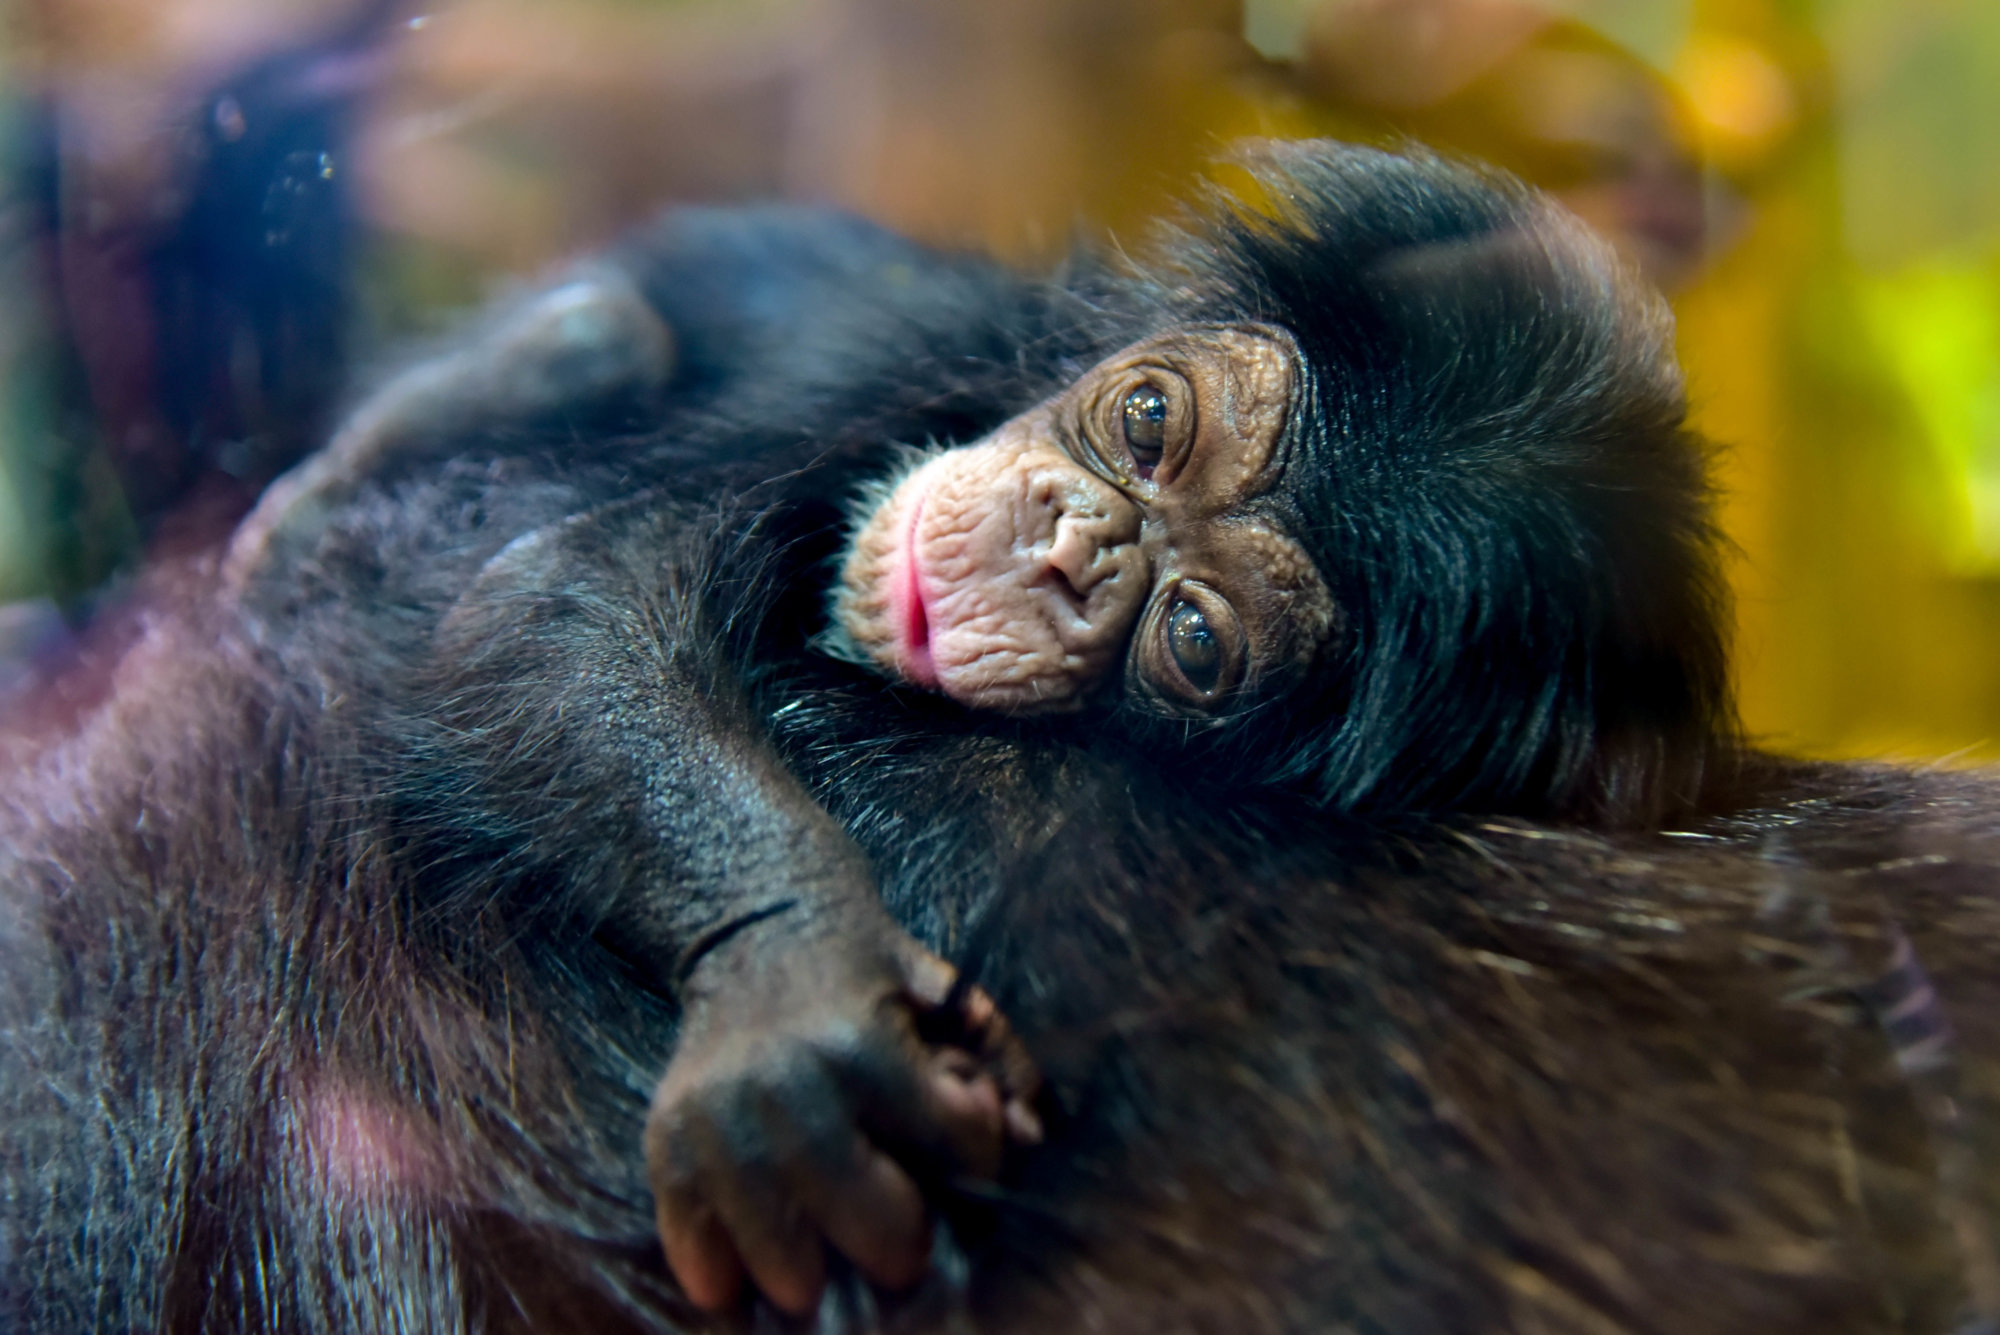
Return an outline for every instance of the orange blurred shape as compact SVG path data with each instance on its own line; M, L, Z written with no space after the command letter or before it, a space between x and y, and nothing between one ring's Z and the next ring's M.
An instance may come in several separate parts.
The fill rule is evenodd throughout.
M1795 124L1799 104L1787 75L1754 43L1725 34L1710 32L1692 37L1676 60L1673 73L1696 117L1705 148L1725 164L1757 157Z

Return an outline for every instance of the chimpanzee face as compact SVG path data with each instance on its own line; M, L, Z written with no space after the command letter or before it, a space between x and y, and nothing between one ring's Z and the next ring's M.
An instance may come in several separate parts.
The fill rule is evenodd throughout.
M976 444L919 459L861 519L849 546L834 604L837 628L865 658L898 677L975 707L1027 712L1074 710L1096 687L1120 679L1133 697L1170 713L1220 715L1259 683L1308 662L1333 624L1333 607L1325 585L1303 548L1283 532L1267 499L1283 477L1285 428L1300 380L1296 342L1274 325L1178 326L1129 346Z

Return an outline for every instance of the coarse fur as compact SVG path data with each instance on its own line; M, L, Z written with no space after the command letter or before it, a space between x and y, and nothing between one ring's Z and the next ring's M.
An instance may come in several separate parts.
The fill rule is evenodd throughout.
M1087 269L1041 284L816 214L682 214L614 258L675 333L676 373L660 398L401 438L402 449L329 457L314 491L228 566L167 574L81 720L21 719L0 823L0 1320L22 1331L668 1330L703 1326L664 1273L638 1146L648 1098L676 1043L677 999L624 944L617 913L702 809L646 826L645 791L700 783L665 740L763 736L867 856L892 912L927 944L967 962L1028 1039L1051 1087L1052 1135L997 1187L932 1184L954 1226L937 1274L900 1300L841 1282L821 1315L915 1330L1934 1331L1997 1312L1989 1148L1995 792L1986 780L1731 763L1724 716L1697 458L1657 367L1623 401L1594 359L1628 316L1623 278L1569 257L1532 195L1439 161L1317 146L1281 164L1321 222L1372 198L1415 244L1342 253L1347 290L1280 291L1277 255L1307 243L1270 212L1219 215L1150 279ZM1350 652L1395 651L1312 708L1348 722L1249 784L1250 744L978 716L810 651L846 494L895 442L971 440L1170 307L1195 314L1219 298L1228 255L1258 318L1292 317L1323 368L1376 356L1393 383L1293 451L1352 460L1321 561L1432 560L1414 611L1337 580ZM1468 327L1417 399L1391 393L1427 317L1531 318L1508 402L1573 425L1487 449L1413 429L1411 454L1374 458L1360 412L1446 416L1453 390L1501 376ZM1590 408L1624 405L1678 506L1647 515L1575 457ZM1496 242L1521 283L1475 286L1445 242ZM1675 834L1529 822L1519 815L1633 818L1677 807ZM1417 505L1414 534L1384 532L1398 490ZM1451 688L1468 691L1464 732L1443 730ZM1627 603L1622 580L1652 573L1668 586ZM1456 637L1454 655L1418 654L1424 631ZM1571 298L1589 345L1556 327Z
M1725 620L1702 448L1685 427L1685 402L1665 304L1573 219L1508 177L1407 158L1382 173L1380 159L1282 144L1256 158L1263 209L1219 199L1173 246L1158 296L1176 317L1197 320L1245 312L1291 331L1311 378L1290 429L1286 516L1329 582L1345 628L1337 660L1263 729L1241 739L1259 773L1296 777L1322 802L1347 810L1478 807L1652 822L1699 795L1706 769L1734 744L1721 629Z

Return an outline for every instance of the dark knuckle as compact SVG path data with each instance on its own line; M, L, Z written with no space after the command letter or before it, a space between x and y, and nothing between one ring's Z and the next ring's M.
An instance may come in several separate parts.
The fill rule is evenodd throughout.
M671 1140L664 1143L657 1154L649 1154L649 1176L656 1192L669 1200L684 1201L699 1195L703 1176L702 1157L689 1141Z

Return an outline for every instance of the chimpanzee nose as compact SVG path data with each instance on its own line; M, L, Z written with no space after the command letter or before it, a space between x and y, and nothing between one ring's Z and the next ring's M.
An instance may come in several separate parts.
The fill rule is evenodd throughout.
M1043 537L1036 553L1049 573L1049 583L1058 585L1080 612L1091 615L1117 611L1106 604L1129 602L1110 587L1146 560L1138 547L1142 519L1137 507L1123 495L1082 471L1052 470L1038 479L1033 499L1042 510ZM1142 579L1125 580L1136 587Z
M1039 537L1029 558L1041 566L1034 580L1061 598L1076 621L1064 634L1096 642L1118 637L1144 598L1146 556L1138 544L1142 515L1131 499L1083 471L1060 467L1037 478L1031 500L1037 507Z
M1086 597L1103 579L1114 577L1120 570L1119 562L1109 559L1109 549L1120 545L1115 538L1108 539L1102 519L1065 515L1057 521L1054 538L1047 551L1047 564L1063 577L1071 590L1080 598Z

